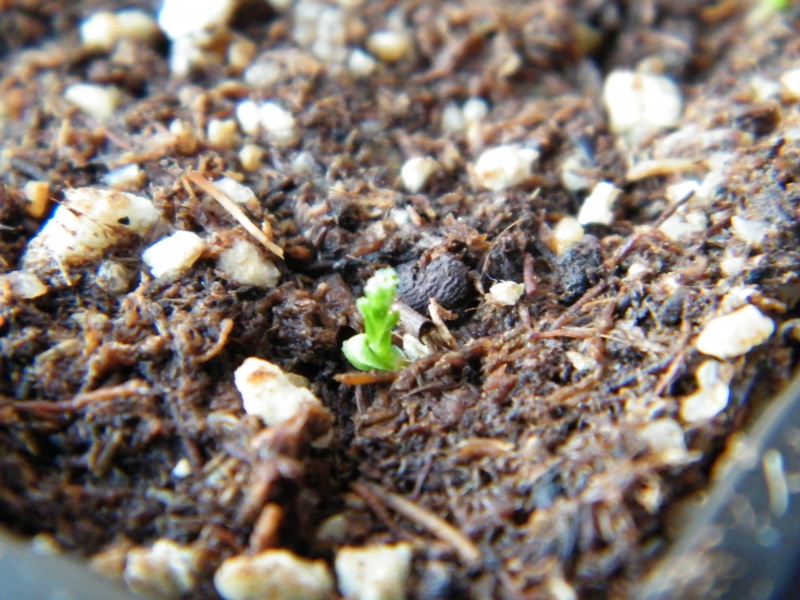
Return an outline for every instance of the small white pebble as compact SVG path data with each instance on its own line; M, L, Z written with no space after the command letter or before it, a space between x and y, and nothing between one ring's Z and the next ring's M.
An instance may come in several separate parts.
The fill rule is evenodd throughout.
M774 332L775 326L772 319L762 314L760 310L754 306L749 304L732 313L711 319L705 326L697 339L697 348L701 353L721 359L733 358L744 354L756 346L766 342Z
M227 51L227 61L229 66L239 72L247 68L252 62L258 46L251 40L244 38L235 38L229 45Z
M246 144L239 150L239 157L242 167L245 171L252 172L256 171L261 168L262 160L265 154L264 148L254 144Z
M759 292L757 287L750 285L735 285L730 288L720 301L718 309L718 314L727 314L749 304L751 297Z
M405 333L402 335L403 351L407 359L411 361L414 361L425 356L432 354L432 350L428 345L409 333Z
M768 222L757 220L749 220L736 214L731 219L731 228L734 234L740 239L748 244L755 246L761 246L769 233L770 229Z
M603 224L607 225L612 223L614 218L613 208L615 203L622 191L610 182L605 181L597 184L589 195L584 201L579 211L577 218L578 223L583 226L594 223Z
M216 187L227 195L232 200L238 204L246 204L256 200L255 194L251 188L246 186L232 178L225 176L213 182Z
M104 121L113 116L122 99L120 90L113 86L103 86L94 84L79 83L68 86L64 92L64 98L70 103L74 105L93 118L99 121Z
M267 425L276 425L291 418L302 410L304 404L321 404L308 388L296 386L291 377L274 364L265 360L252 357L246 359L234 373L235 385L242 397L244 410L247 414L259 416Z
M503 281L492 284L488 294L488 300L501 305L512 306L516 304L522 296L524 292L524 285L511 281Z
M200 33L208 29L225 27L231 15L236 4L235 0L208 0L200 2L193 0L164 0L158 18L158 24L161 29L169 38L173 40Z
M347 59L348 51L346 44L347 40L347 34L344 11L334 7L324 7L317 13L316 34L311 46L312 53L320 60L331 63L342 63Z
M102 11L95 13L86 19L79 24L79 34L81 42L84 46L101 50L109 50L115 45L120 36L118 20L117 16L110 12Z
M684 180L668 186L665 194L667 198L672 204L680 201L690 194L697 194L700 188L700 184L696 181L692 180Z
M157 242L145 250L142 255L142 260L149 266L154 277L160 277L167 274L176 274L191 268L201 255L205 247L205 242L195 233L187 231L178 231Z
M110 187L116 187L116 186L139 182L144 173L137 163L134 163L118 167L107 172L103 177L104 183Z
M116 15L118 33L120 37L135 40L149 41L155 38L159 33L159 28L156 21L153 16L141 10L135 9L128 9L117 12Z
M412 157L405 162L401 168L400 174L403 185L408 191L414 194L418 193L425 185L429 179L437 170L439 166L436 160L430 157Z
M243 76L245 83L251 86L258 87L268 87L276 83L280 78L282 74L280 66L273 61L269 60L259 60L246 69Z
M47 288L35 274L29 271L23 270L18 271L13 271L0 276L9 286L14 296L20 299L31 299L39 297L47 293Z
M352 547L341 548L337 553L335 560L335 568L340 593L348 600L403 600L406 596L406 587L410 575L412 552L410 543L400 543L395 545L375 545L358 548Z
M303 559L286 550L267 550L258 554L234 556L223 561L214 576L214 584L218 593L226 600L324 600L332 595L334 586L332 578L323 560L312 561Z
M561 254L574 243L580 241L583 237L585 232L583 226L579 223L577 218L570 216L565 216L554 226L553 233L556 244L556 248L557 254Z
M173 40L170 47L169 62L170 71L177 77L186 77L194 68L198 68L208 63L211 57L209 53L203 48L201 40L190 35Z
M479 183L482 187L494 191L501 191L525 181L531 174L532 163L539 155L535 150L522 148L516 145L504 145L487 150L477 160L474 170Z
M320 166L316 161L311 153L307 151L300 151L292 161L292 170L297 173L305 175L311 175L320 170Z
M597 366L597 361L583 353L572 350L569 350L564 353L572 365L578 372L585 371L593 371Z
M641 277L650 273L650 267L646 262L637 260L632 263L628 269L627 274L628 278L635 279Z
M726 408L729 400L730 390L729 386L733 371L731 365L724 365L714 360L707 360L698 367L696 374L698 389L695 393L681 399L680 404L680 416L686 423L700 423L713 418Z
M264 288L271 288L276 286L280 278L280 272L273 263L265 258L253 244L244 240L236 240L232 246L221 253L217 263L217 267L224 277L231 280L244 285L252 285Z
M591 184L591 180L588 173L592 166L590 162L583 151L576 150L565 159L561 166L560 172L562 185L568 190L573 192L585 190L589 188Z
M106 260L99 265L95 276L96 278L95 283L110 294L121 294L127 291L129 287L131 278L131 272L123 265L117 261Z
M680 123L682 111L682 96L679 88L673 80L666 76L619 70L609 74L604 83L603 101L609 116L610 128L613 133L641 135L652 129L675 127Z
M659 226L659 230L665 234L673 241L677 241L684 237L688 237L705 232L708 227L708 218L706 214L700 211L682 212L678 211L667 219Z
M444 132L449 133L461 132L465 129L466 125L462 110L454 103L448 103L442 111L441 120L441 125Z
M172 541L160 538L149 548L133 548L127 554L123 576L126 583L131 590L139 594L172 597L191 591L195 585L195 575L197 567L197 551L191 547L179 545Z
M172 476L178 479L182 479L192 474L193 470L190 461L186 458L181 458L174 467L171 472Z
M671 464L682 462L688 457L688 453L683 430L679 423L670 418L661 418L648 422L637 430L640 438L648 445L650 452L659 457L664 463Z
M781 88L781 84L778 82L759 74L752 76L750 80L750 86L754 93L754 100L761 102L776 98L779 96Z
M347 63L348 68L352 75L359 78L364 78L372 76L377 68L378 63L372 55L360 49L354 49L349 55Z
M299 136L296 126L296 122L291 113L275 103L271 102L265 102L259 109L259 119L262 126L266 132L269 140L279 146L286 146L295 144L298 140Z
M744 270L747 263L747 258L744 256L739 256L727 253L720 262L720 270L725 277L734 277L740 275Z
M210 145L218 148L227 149L235 147L238 143L237 124L235 120L231 119L219 120L221 119L212 119L208 122L207 129L207 140Z
M467 126L479 123L489 114L490 108L488 102L482 98L474 97L467 100L461 110L465 122Z
M238 103L235 110L236 118L243 132L254 136L258 134L260 127L259 107L253 100L245 100Z
M49 183L45 181L30 181L24 185L23 191L27 200L25 207L26 212L31 216L35 218L41 218L46 212L49 201Z
M412 48L412 41L410 35L403 31L397 31L387 30L373 33L368 37L366 46L370 53L377 57L379 60L390 63L399 61L406 57L410 52Z
M800 68L796 68L785 72L780 78L780 83L788 94L795 100L800 99Z

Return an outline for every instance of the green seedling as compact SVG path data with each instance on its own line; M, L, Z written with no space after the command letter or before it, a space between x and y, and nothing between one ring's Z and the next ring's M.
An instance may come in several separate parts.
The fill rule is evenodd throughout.
M363 297L358 298L357 307L364 319L365 331L345 341L342 347L343 352L352 365L358 369L366 371L373 370L389 371L397 369L406 361L401 350L392 344L392 332L399 319L399 312L392 308L398 282L397 272L390 268L385 268L377 271L366 283Z

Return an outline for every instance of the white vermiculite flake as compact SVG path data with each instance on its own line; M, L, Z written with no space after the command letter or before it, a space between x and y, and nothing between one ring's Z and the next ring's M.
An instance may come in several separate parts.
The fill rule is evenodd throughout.
M583 226L594 223L609 225L613 222L614 215L613 210L614 204L621 194L621 190L609 182L604 181L597 184L594 188L591 193L584 201L578 214L577 219L578 223Z
M410 543L400 543L393 545L375 545L357 548L353 547L344 547L339 550L335 559L335 568L340 593L348 600L403 600L406 596L407 583L410 573L412 553Z
M531 174L532 163L538 156L538 151L531 149L522 148L516 145L504 145L486 150L478 159L475 165L475 174L481 186L492 191L501 191L525 181Z
M141 259L149 266L154 277L159 277L169 274L177 274L190 268L201 255L205 247L205 242L195 233L187 231L178 231L157 242L145 250Z
M424 187L431 175L435 173L439 166L435 159L428 157L414 157L407 160L403 165L400 174L403 185L410 193L417 193Z
M697 348L701 353L721 359L735 358L746 353L756 346L766 342L774 332L775 328L773 320L765 315L755 306L749 304L729 314L711 319L705 326L697 339Z

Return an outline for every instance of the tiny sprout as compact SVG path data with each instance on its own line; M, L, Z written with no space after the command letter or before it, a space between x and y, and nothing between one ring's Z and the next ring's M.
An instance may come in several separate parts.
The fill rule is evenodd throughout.
M358 369L366 371L374 369L388 371L396 369L406 360L400 349L392 344L392 331L399 319L399 311L391 309L398 283L397 273L392 268L385 268L377 271L367 282L364 291L364 296L357 300L357 307L364 319L365 333L359 334L345 341L342 347L343 352L352 365Z

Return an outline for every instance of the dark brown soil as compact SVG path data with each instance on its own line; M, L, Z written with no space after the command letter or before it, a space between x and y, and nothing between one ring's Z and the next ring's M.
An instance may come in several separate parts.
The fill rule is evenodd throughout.
M97 262L37 272L50 291L34 300L18 300L4 282L0 297L0 520L17 532L50 534L62 547L84 555L166 539L197 548L201 561L198 587L186 597L214 598L213 571L229 556L276 546L331 561L337 546L410 540L415 551L409 598L547 598L554 580L565 580L581 598L627 597L669 541L670 506L709 485L712 466L728 440L791 378L797 343L780 328L797 316L800 122L795 101L784 94L760 99L750 80L757 74L775 81L800 60L795 8L748 27L746 3L669 1L367 2L352 11L370 31L383 28L390 8L402 15L415 39L414 55L358 81L314 58L291 39L291 14L240 7L233 28L291 63L272 87L254 90L225 65L208 65L184 79L170 76L167 41L130 43L114 54L81 49L75 27L81 19L114 2L0 2L0 88L7 114L0 123L0 270L17 271L25 247L44 221L27 215L22 187L30 180L48 181L56 203L70 187L101 186L109 168L136 161L146 173L146 184L130 190L152 198L172 230L191 230L223 242L237 223L203 207L202 193L181 178L194 170L213 180L225 172L240 173L259 199L252 220L268 222L285 254L279 287L269 290L234 284L218 275L213 247L182 276L153 279L139 257L153 239L125 238L104 256L131 269L131 287L116 295L97 284ZM696 390L694 372L703 359L693 341L731 287L754 286L752 302L775 321L779 333L744 356L727 361L735 368L727 409L706 423L683 427L693 459L669 465L652 454L638 431L654 417L677 417L680 398ZM430 296L455 316L431 341L434 352L407 365L390 382L349 386L333 377L349 370L340 343L363 327L354 303L372 272L387 265L402 272L401 299L426 317ZM651 57L679 82L686 104L679 136L666 149L663 131L628 149L610 132L599 95L604 77L614 68L631 68ZM330 449L313 449L298 422L269 428L245 414L231 375L247 356L262 357L311 380L311 388L336 419ZM302 139L291 149L268 145L262 170L245 173L234 150L158 141L176 117L203 128L209 118L231 118L238 100L249 97L280 100L297 116ZM708 199L688 198L685 207L711 217L707 229L674 242L653 226L668 211L665 189L686 176L677 172L627 183L629 161L652 157L657 150L702 161L719 149L732 153L723 179ZM559 167L576 149L585 153L590 182L611 181L623 189L612 225L590 226L583 240L558 257L553 250L552 229L564 215L575 215L586 193L565 189ZM541 154L528 181L501 192L478 190L469 170L483 149L513 141L533 144ZM116 84L125 94L118 118L101 125L62 100L63 87L81 81ZM442 133L442 109L476 96L492 108L472 142L464 132ZM454 526L481 556L468 562L466 550L393 507L393 493ZM418 195L404 192L397 175L404 160L415 155L433 155L443 167ZM746 244L730 230L735 215L765 222L770 232L761 245ZM499 306L483 297L495 281L524 282L525 294L515 306ZM331 546L315 539L321 522L342 514L347 532ZM742 273L726 277L719 264L728 252L747 258ZM283 517L269 536L255 524L277 505ZM579 371L566 352L579 350L597 365ZM314 158L308 170L291 167L301 150ZM171 472L182 457L193 471L179 480ZM502 70L511 52L523 59L511 75ZM584 43L587 26L597 41Z

